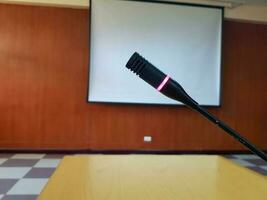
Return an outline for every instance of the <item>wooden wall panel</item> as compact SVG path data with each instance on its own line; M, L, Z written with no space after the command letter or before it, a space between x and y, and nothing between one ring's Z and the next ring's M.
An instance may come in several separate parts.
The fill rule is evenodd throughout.
M180 150L184 151L219 150L240 150L244 148L212 124L204 119L198 114L184 107L164 106L134 105L104 104L86 104L87 91L89 52L88 43L89 25L88 27L89 14L87 10L78 10L62 8L36 7L11 5L0 5L0 140L0 149L53 149L62 150L66 149L125 150ZM266 90L267 86L267 62L266 58L267 46L267 26L226 21L224 25L222 95L222 106L218 108L209 108L209 110L261 147L267 149L266 135L267 127L267 109L265 105L267 98ZM143 143L143 135L152 135L154 141L150 144Z

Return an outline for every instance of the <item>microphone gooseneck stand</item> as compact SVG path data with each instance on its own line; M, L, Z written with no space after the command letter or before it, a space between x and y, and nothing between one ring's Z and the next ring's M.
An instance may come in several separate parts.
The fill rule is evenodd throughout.
M222 129L231 136L245 146L252 152L267 162L267 155L262 151L245 138L238 133L216 117L204 109L195 101L188 95L181 85L162 72L154 66L139 54L135 52L131 57L126 65L126 67L132 71L142 79L155 88L160 92L166 96L170 98L183 103L192 109L198 112Z
M235 139L237 140L245 146L252 152L257 155L261 158L267 162L267 155L262 151L254 145L247 140L247 139L242 136L237 132L226 124L201 107L200 106L196 106L198 107L193 108L209 120L215 124L226 132Z

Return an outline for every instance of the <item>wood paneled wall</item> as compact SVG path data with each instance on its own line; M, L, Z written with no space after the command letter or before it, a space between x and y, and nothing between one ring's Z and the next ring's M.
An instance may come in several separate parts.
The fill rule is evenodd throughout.
M198 114L184 107L137 105L102 104L90 104L86 102L87 92L89 53L88 43L89 27L88 23L89 15L88 10L76 10L72 9L7 5L0 5L0 149L55 149L62 150L66 149L125 150L184 150L188 151L215 150L241 150L243 147L212 124L204 119ZM267 150L267 108L265 104L267 100L267 60L266 56L267 48L267 26L226 21L224 25L222 95L222 107L208 109L229 124L260 147ZM154 140L151 144L143 142L143 135L152 135Z

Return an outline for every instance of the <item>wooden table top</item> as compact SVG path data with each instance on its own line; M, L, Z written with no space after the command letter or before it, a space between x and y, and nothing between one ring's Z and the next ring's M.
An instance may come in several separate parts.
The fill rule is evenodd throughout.
M267 178L247 169L236 165L230 161L219 156L159 155L82 155L80 156L67 156L63 159L58 168L52 176L37 200L267 200Z

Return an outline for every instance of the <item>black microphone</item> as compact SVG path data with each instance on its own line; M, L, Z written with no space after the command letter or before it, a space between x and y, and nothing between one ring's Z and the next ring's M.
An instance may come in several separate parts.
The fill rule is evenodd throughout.
M126 67L132 71L149 84L163 94L170 98L181 102L189 106L194 108L194 107L199 104L191 98L185 91L182 87L181 85L159 70L140 55L136 52L131 56L131 57L127 64L126 63Z
M144 58L136 52L131 56L131 57L125 66L132 71L142 79L163 94L172 99L179 101L183 103L189 107L197 111L209 120L214 123L242 144L247 147L250 151L254 153L260 157L267 162L267 156L264 152L259 149L245 138L241 136L241 135L224 123L204 109L194 100L188 95L181 85L162 72L154 66Z

